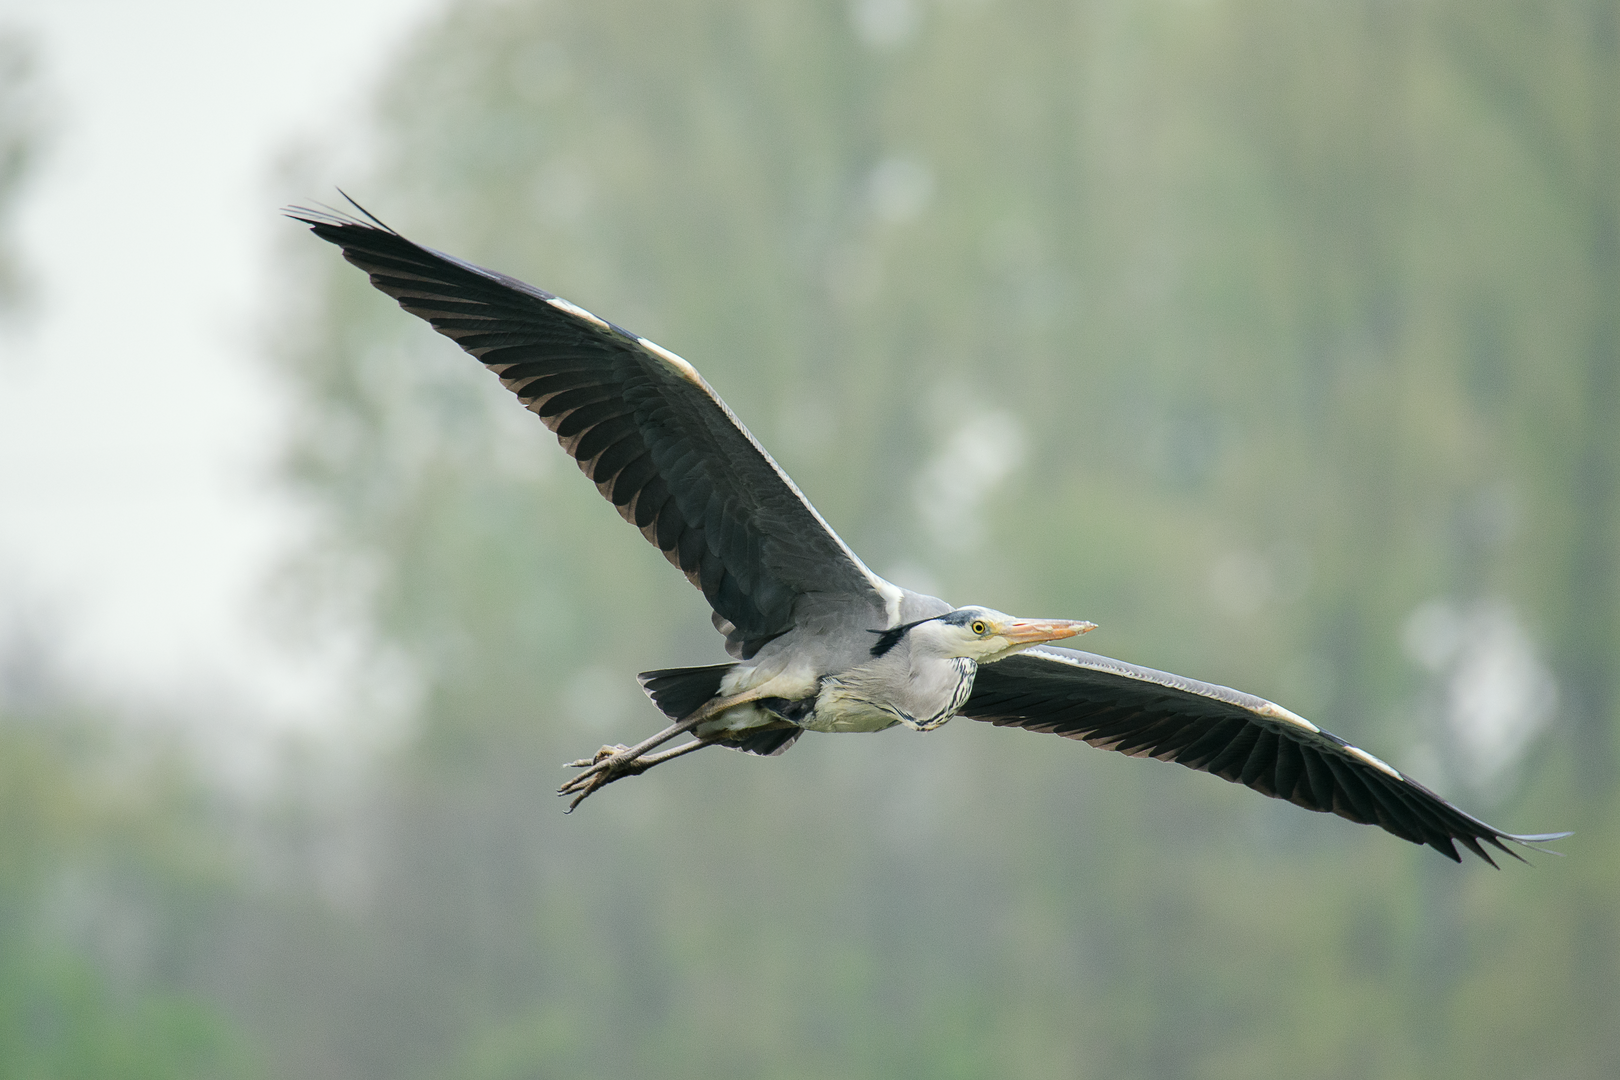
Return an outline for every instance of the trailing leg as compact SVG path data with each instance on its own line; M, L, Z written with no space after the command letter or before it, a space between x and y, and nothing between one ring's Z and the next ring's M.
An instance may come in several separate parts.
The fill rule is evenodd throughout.
M760 699L763 695L756 690L728 696L712 698L674 724L653 736L631 747L615 746L602 748L590 759L582 759L570 765L585 770L558 789L560 795L576 794L577 798L570 805L570 811L590 794L625 775L635 775L651 765L641 764L641 759L654 749L727 709ZM700 740L694 747L707 744L707 740ZM663 755L656 755L659 761L669 759ZM685 746L679 752L688 752Z
M673 749L645 755L635 759L628 765L595 783L589 785L575 795L566 812L571 812L588 796L606 785L626 776L639 775L654 766L709 746L723 745L715 740L705 739L695 739Z

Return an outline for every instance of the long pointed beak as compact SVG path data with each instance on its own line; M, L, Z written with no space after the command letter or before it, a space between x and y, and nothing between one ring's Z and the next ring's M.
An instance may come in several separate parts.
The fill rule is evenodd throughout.
M1015 644L1032 644L1077 636L1095 628L1096 624L1086 621L1056 620L1028 620L1020 619L1009 622L1001 629L1000 636Z

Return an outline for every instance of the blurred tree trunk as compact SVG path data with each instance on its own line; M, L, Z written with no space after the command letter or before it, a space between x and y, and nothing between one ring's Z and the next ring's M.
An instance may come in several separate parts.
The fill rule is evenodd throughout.
M1620 558L1620 6L1609 0L1593 0L1587 6L1584 31L1586 75L1589 81L1590 125L1582 144L1591 155L1584 168L1577 167L1581 154L1569 153L1583 182L1578 196L1584 210L1590 267L1589 326L1584 386L1588 413L1583 417L1576 469L1575 523L1570 571L1571 618L1565 633L1569 685L1582 744L1580 779L1584 798L1602 806L1614 800L1616 775L1614 726L1620 694L1620 575L1616 575Z
M1595 823L1611 817L1616 797L1615 727L1620 696L1620 589L1620 369L1620 5L1604 0L1591 0L1585 13L1585 71L1589 84L1589 162L1578 172L1584 182L1578 196L1585 211L1590 279L1585 380L1586 405L1576 463L1575 523L1570 564L1571 618L1564 635L1568 667L1565 675L1580 736L1578 781L1586 819ZM1593 1048L1592 1062L1600 1075L1620 1075L1620 1042L1611 977L1620 958L1620 935L1610 897L1598 878L1598 887L1583 889L1576 931L1584 942L1578 981L1595 1007L1590 1030L1605 1033Z
M1612 833L1617 804L1616 724L1620 722L1620 5L1610 0L1544 7L1498 4L1483 14L1474 3L1454 4L1446 16L1454 54L1483 100L1497 111L1546 174L1573 227L1583 286L1568 307L1577 323L1576 406L1566 420L1562 460L1544 450L1541 459L1567 474L1543 473L1542 481L1563 487L1568 508L1562 560L1562 601L1554 629L1561 687L1574 753L1573 826L1594 841L1585 853L1598 861L1580 873L1580 888L1569 892L1575 1009L1570 1030L1594 1033L1592 1043L1574 1058L1593 1075L1620 1075L1620 1026L1612 981L1620 956L1620 939L1601 841Z
M1481 100L1498 114L1546 176L1580 243L1584 290L1569 309L1585 326L1579 336L1578 413L1567 417L1565 476L1543 475L1544 482L1568 487L1569 515L1564 542L1564 602L1555 634L1568 715L1578 742L1576 778L1587 812L1600 817L1613 801L1617 775L1614 733L1620 696L1620 451L1620 169L1620 6L1610 0L1587 0L1578 4L1550 6L1451 4L1439 20L1451 51Z

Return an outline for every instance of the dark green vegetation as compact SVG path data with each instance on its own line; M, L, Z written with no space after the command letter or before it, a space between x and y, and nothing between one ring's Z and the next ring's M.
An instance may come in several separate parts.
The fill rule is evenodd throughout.
M155 929L140 964L68 959L108 985L110 1020L86 1019L88 1045L150 1009L169 1010L169 1075L186 1075L185 1047L284 1077L1590 1077L1620 1074L1620 790L1616 786L1620 632L1620 10L1614 3L1264 2L619 3L461 4L404 58L379 97L375 171L343 183L407 235L553 290L692 359L874 569L1009 610L1098 621L1086 647L1269 696L1415 774L1494 823L1523 832L1573 827L1567 858L1493 873L1176 768L958 721L933 735L809 737L777 761L712 751L616 786L566 820L552 794L567 758L658 725L631 673L723 658L700 597L617 517L495 381L298 230L291 259L310 291L286 316L281 369L299 404L288 472L325 527L298 576L311 611L361 619L377 644L379 688L409 701L407 733L340 799L286 795L280 812L227 820L178 795L149 808L161 844L116 846L154 884L117 893ZM1477 769L1444 723L1419 612L1507 611L1559 682L1551 724L1501 769ZM1025 440L1022 463L985 461L962 425ZM46 897L63 873L21 860L5 896ZM909 493L930 482L953 492L953 517L924 519ZM82 844L52 865L113 865ZM316 169L290 197L318 194L333 178ZM83 836L116 836L107 818L85 815ZM237 857L174 861L175 845Z

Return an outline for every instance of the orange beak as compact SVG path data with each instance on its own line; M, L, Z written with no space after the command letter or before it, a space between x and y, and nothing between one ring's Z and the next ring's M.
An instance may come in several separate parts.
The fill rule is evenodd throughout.
M1095 628L1096 624L1086 621L1056 620L1030 620L1018 619L1005 624L1000 628L999 635L1014 644L1032 644L1077 636Z

